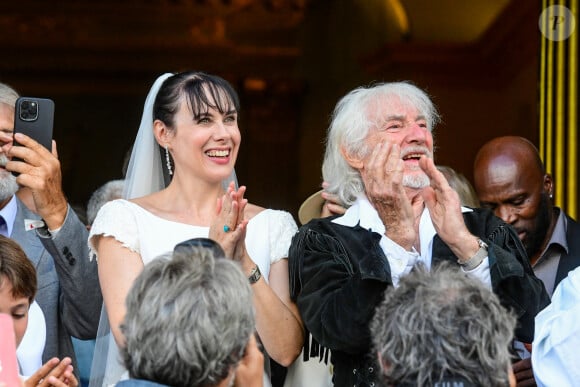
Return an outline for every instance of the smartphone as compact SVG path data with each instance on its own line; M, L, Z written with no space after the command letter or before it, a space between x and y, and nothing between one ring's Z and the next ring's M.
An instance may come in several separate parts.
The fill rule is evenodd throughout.
M54 121L54 103L51 99L30 97L19 97L16 102L15 108L14 129L14 134L19 133L23 133L36 141L50 151L52 150L53 121ZM18 172L12 172L13 176L19 176ZM14 138L14 145L19 145L17 141Z
M54 112L54 102L50 99L45 98L23 97L19 97L16 102L15 110L14 133L22 133L30 137L42 145L51 152L52 149L52 143Z
M16 348L13 322L11 316L0 312L0 385L11 387L19 387L21 384L18 374L18 366L16 354Z

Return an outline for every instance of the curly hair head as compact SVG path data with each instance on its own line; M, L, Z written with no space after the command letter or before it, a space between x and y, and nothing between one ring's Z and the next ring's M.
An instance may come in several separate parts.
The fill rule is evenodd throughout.
M397 288L391 288L385 292L385 298L378 308L370 326L375 350L379 356L383 376L387 385L412 384L421 386L431 385L445 376L457 376L480 386L507 386L510 363L509 349L517 319L504 309L496 295L478 280L470 277L455 267L446 264L437 266L431 273L422 266L415 267L410 274L402 278Z
M213 386L225 379L240 360L250 337L255 328L254 308L252 302L252 291L248 281L237 263L221 256L218 249L190 245L181 247L170 254L159 257L147 265L136 280L126 300L127 311L122 330L126 340L122 353L126 367L131 377L174 386Z

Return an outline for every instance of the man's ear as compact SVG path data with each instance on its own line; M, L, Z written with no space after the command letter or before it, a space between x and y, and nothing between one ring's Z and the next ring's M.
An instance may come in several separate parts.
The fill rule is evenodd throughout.
M363 168L364 164L362 158L359 156L350 154L345 148L341 146L340 151L347 163L353 168L357 170L359 170Z
M543 186L544 192L546 192L551 199L553 197L554 187L552 176L549 174L545 174L543 180Z

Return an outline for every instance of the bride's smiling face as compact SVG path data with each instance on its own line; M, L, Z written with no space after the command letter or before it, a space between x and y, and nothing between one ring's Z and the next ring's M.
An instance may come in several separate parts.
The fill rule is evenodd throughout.
M192 109L186 98L182 96L179 109L174 116L174 126L169 139L169 146L175 165L175 173L192 173L213 182L220 182L230 176L235 164L241 140L240 132L238 127L237 114L233 104L229 104L231 110L222 112L210 106ZM197 115L192 111L198 110Z

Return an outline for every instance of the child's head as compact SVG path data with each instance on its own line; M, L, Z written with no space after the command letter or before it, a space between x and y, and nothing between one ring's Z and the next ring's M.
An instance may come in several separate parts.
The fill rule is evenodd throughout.
M37 281L35 269L20 246L13 240L0 235L0 313L5 313L11 316L13 320L17 346L19 345L26 330L28 322L28 316L29 308L34 299L37 289Z

